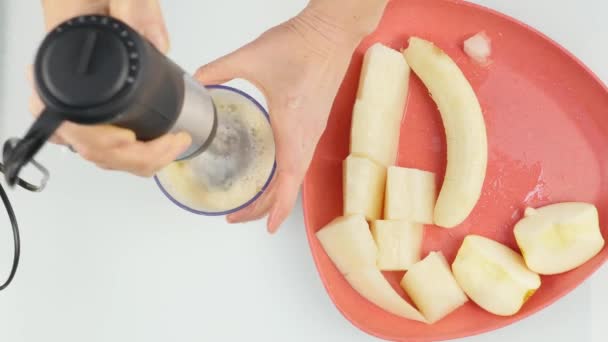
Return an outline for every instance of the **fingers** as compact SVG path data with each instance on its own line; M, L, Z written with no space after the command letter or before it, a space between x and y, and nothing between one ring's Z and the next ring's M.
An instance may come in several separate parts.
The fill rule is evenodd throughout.
M158 0L47 0L43 0L43 6L45 18L45 24L47 31L53 28L63 21L78 15L93 14L109 14L125 22L147 38L163 53L167 53L169 49L169 40L167 31Z
M249 206L239 211L229 215L227 219L229 223L240 223L252 221L260 219L269 214L267 225L267 230L271 233L275 233L289 215L295 205L299 191L301 180L295 174L285 171L279 171L265 193L257 200Z
M177 158L182 153L187 149L191 142L190 136L185 133L180 133L176 134L168 134L149 142L144 143L138 141L125 145L100 149L92 149L88 146L78 145L74 146L76 150L86 159L105 169L112 170L122 170L143 177L150 177Z
M258 220L269 214L267 224L267 230L271 233L275 233L289 215L295 205L299 191L301 182L297 176L288 172L278 172L275 178L265 193L257 200L249 206L239 211L229 215L226 220L230 223L240 223Z
M243 67L248 63L252 63L252 61L247 61L245 57L245 48L241 48L210 63L199 68L195 74L195 78L205 85L214 84L222 84L236 78L247 78L246 69Z
M269 186L263 194L255 201L250 205L234 213L227 216L227 221L230 223L240 223L257 220L267 215L275 200L276 187L277 183L276 178L271 181Z
M92 151L102 151L127 145L136 142L136 137L133 131L121 128L107 125L96 125L92 126L75 124L70 122L66 122L57 130L57 134L68 144L72 146L82 154L87 155Z
M45 25L47 32L62 22L70 18L81 15L92 14L107 14L107 10L109 1L105 0L43 0L42 2L45 20Z
M129 130L105 125L92 126L82 125L66 122L60 126L53 138L55 142L71 145L83 158L92 162L105 169L121 170L142 176L150 176L174 160L191 145L191 138L185 133L175 134L168 134L150 142L138 142L134 133ZM166 53L169 48L169 42L168 35L158 0L43 0L46 28L50 30L61 22L75 16L89 14L109 14L125 22L147 38L161 51ZM38 116L44 106L37 94L34 90L30 99L30 109L34 116ZM29 78L33 86L30 69Z
M273 123L273 131L276 150L277 170L275 176L266 192L257 200L247 207L227 217L229 223L238 223L256 220L268 215L267 230L274 234L289 215L295 205L301 184L307 169L316 144L312 142L317 136L316 132L310 132L303 126L301 121L285 120L295 118L302 115L296 108L289 107L289 103L278 105L271 100L269 106Z
M170 47L169 38L162 12L158 0L109 0L110 15L111 15L123 21L132 27L138 32L144 36L163 53L167 53Z
M279 177L277 183L277 188L276 197L268 218L267 224L267 228L270 233L275 233L288 216L294 207L296 202L302 180L295 175L287 172L279 173Z

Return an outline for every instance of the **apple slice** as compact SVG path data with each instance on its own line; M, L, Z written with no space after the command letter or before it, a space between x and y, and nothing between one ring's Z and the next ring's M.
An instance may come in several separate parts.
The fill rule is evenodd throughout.
M344 216L359 214L364 215L367 220L372 221L381 218L384 199L384 193L386 178L386 168L366 158L350 155L343 161L343 194Z
M403 277L400 284L430 324L435 323L466 303L469 300L456 281L445 258L441 252L431 252L427 257L412 266Z
M367 50L364 56L357 97L353 109L350 142L350 154L366 157L382 165L387 166L394 164L396 160L401 123L404 114L409 85L410 69L401 53L377 42Z
M416 169L390 166L387 171L384 210L384 219L391 220L408 220L419 223L428 224L433 224L433 211L435 206L437 195L435 174L431 172Z
M440 227L451 228L460 224L467 218L476 205L480 196L486 173L487 155L487 139L484 119L480 104L472 87L456 63L442 50L431 42L413 36L409 41L409 46L404 52L404 56L412 69L425 85L439 109L445 129L447 145L447 165L444 179L434 211L434 223Z
M379 269L385 271L395 271L406 270L411 266L420 260L420 256L423 238L423 224L406 221L398 221L378 220L371 223L371 231L377 246L378 250L377 264Z
M564 202L548 205L538 209L528 208L525 212L525 217L516 223L514 230L515 237L527 265L530 269L540 274L549 275L557 274L573 270L588 261L600 252L604 246L605 242L600 230L597 208L592 204L577 202Z
M495 241L478 235L468 235L463 242L452 265L453 274L463 290L475 303L488 312L501 316L510 316L516 314L527 300L531 297L540 286L541 282L540 276L527 268L522 257L510 248Z
M376 267L377 249L369 228L368 223L362 215L347 216L339 217L331 221L317 232L316 235L326 253L342 274L347 274L353 271L371 267Z
M361 296L383 309L398 316L413 320L426 323L426 321L419 311L411 305L394 290L381 272L381 271L374 267L371 267L347 274L345 277L348 282Z

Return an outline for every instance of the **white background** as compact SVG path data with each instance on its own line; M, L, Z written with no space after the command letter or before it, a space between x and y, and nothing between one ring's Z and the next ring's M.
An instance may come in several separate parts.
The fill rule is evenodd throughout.
M171 205L160 193L152 181L102 171L55 147L47 147L39 157L54 173L48 189L38 195L16 190L10 194L22 227L23 251L21 266L15 281L7 291L0 293L0 341L21 342L54 341L70 342L85 341L233 341L260 340L283 341L368 341L374 339L350 325L332 305L318 277L306 241L300 204L276 236L266 235L263 222L229 226L220 219L210 219L189 214ZM216 1L167 1L163 3L172 42L171 56L189 71L246 43L268 28L297 13L305 4L305 0L223 0ZM507 13L541 30L574 52L604 80L608 82L608 48L606 44L608 2L596 0L546 0L524 1L478 0L477 2ZM522 322L488 334L462 340L466 342L483 341L591 341L608 341L608 267L604 267L587 282L552 307ZM24 72L43 34L42 19L38 1L0 0L0 139L22 134L31 122L26 105L28 91ZM4 212L0 210L0 277L4 278L11 259L12 242Z

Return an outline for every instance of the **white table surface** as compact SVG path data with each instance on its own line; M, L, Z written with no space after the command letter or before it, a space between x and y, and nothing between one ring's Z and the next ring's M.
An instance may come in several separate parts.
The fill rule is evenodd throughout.
M300 203L277 236L266 235L263 222L229 226L220 219L204 218L189 214L171 205L151 181L102 171L55 147L43 149L40 159L53 171L52 182L42 194L15 191L10 194L22 228L22 261L16 280L8 290L0 293L0 341L20 342L59 341L63 342L96 341L236 341L257 340L282 341L370 341L375 339L353 327L335 308L326 294L314 266L306 240ZM216 1L167 1L163 3L172 42L171 56L180 64L191 70L242 45L263 31L296 13L305 4L305 0L224 0ZM546 33L576 54L604 80L608 82L608 47L606 43L608 2L596 0L542 0L526 1L476 0L481 4L497 9L526 22ZM486 341L608 341L608 265L558 303L524 321L491 333L461 340L465 342ZM39 1L0 0L0 139L22 134L31 122L26 106L28 92L25 70L43 33ZM4 279L11 257L11 236L2 210L0 217L0 277Z

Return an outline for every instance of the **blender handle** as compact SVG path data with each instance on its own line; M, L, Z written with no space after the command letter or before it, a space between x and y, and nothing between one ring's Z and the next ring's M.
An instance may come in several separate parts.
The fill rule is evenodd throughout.
M29 163L33 162L33 158L45 143L50 139L57 129L63 122L62 116L45 108L39 117L30 128L23 139L14 144L11 140L6 141L3 148L3 159L5 180L10 187L14 186L19 180L19 174L24 166ZM42 170L36 162L35 165L43 174L46 179L48 176L43 167Z

